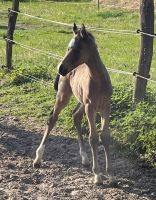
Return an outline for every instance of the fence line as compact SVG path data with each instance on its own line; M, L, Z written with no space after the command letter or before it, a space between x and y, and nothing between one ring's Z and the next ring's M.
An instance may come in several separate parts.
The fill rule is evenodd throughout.
M12 42L19 45L19 46L23 48L31 51L36 52L43 55L54 58L58 60L61 60L63 57L56 54L50 53L43 50L42 50L32 47L25 45L16 41L11 40L6 38L9 42ZM109 32L121 34L133 34L137 35L138 33L148 35L146 36L154 37L155 39L156 35L145 33L139 30L137 30L137 32L129 30L122 30L110 29L106 30L102 28L88 27L87 28L89 29L102 32ZM72 25L67 23L57 22L59 21L54 21L50 20L35 16L24 13L19 12L12 10L9 11L13 12L26 16L37 19L53 23L70 27L74 26ZM130 75L134 75L134 73L130 72L122 71L123 70L118 70L110 68L108 68L108 72L109 71L120 74ZM156 81L149 79L145 77L141 76L135 73L135 77L139 77L146 80L151 81L155 83L156 83Z
M2 9L1 11L0 9L0 13L7 13L9 11L6 9Z
M48 3L62 4L68 4L66 5L70 4L74 4L73 5L77 4L84 5L98 5L96 3L92 2L73 2L61 1L63 2L59 1L55 2L57 1L45 1Z
M125 30L111 29L97 28L99 27L86 26L86 28L87 28L94 31L108 33L123 34L127 35L128 34L136 35L141 34L156 38L156 35L154 35L147 33L144 32L139 30L136 31L132 30ZM60 25L71 27L73 27L73 25L71 24L66 23L52 20L47 19L39 17L24 13L15 11L14 10L10 10L10 12L14 12L19 14L22 15L33 18L48 22Z
M73 27L73 25L66 23L55 21L43 18L39 17L24 13L15 11L14 10L10 10L10 12L14 12L20 15L26 16L32 18L38 19L39 20L48 22L52 23L66 26L71 27Z
M64 4L71 5L69 4L74 5L90 5L97 6L97 3L93 2L72 2L62 1L64 2L59 1L55 2L57 1L46 1L46 3L62 4ZM133 10L137 10L140 8L130 8L122 6L110 5L105 5L104 3L100 3L100 7L101 6L105 8L113 8L118 9L116 8L123 9ZM7 9L3 9L2 11L9 11Z
M133 75L133 73L131 72L120 70L115 69L111 68L107 68L108 71L115 73L129 75Z
M31 51L39 53L39 54L54 58L58 60L61 60L63 57L56 54L52 53L42 50L32 47L29 46L18 42L14 40L11 40L7 38L4 39L6 40L13 43L18 45L23 48ZM1 41L5 41L4 40L1 36L0 39Z
M128 30L124 30L110 29L98 28L94 27L90 27L86 26L86 28L87 28L94 31L104 33L109 33L123 35L134 35L138 36L137 32L136 31Z
M100 31L101 30L110 31L123 32L124 33L125 32L134 34L135 32L135 34L138 32L131 30L125 30L111 29L107 29L101 28L91 27L87 26L88 29L98 29Z
M127 35L131 34L132 35L136 35L140 34L141 35L143 34L151 37L156 38L156 35L154 35L147 33L144 32L139 30L135 31L131 30L122 30L112 29L108 29L93 27L87 27L86 25L86 29L87 28L94 31L98 32L109 33L119 34L123 35L121 34ZM71 27L73 27L73 25L68 23L61 22L47 19L40 17L35 16L28 14L20 12L14 11L15 10L10 10L10 12L14 12L20 15L23 15L28 17L33 18L44 21L49 22L55 24Z
M24 76L28 78L28 76L30 80L31 79L38 82L45 84L43 85L51 86L51 84L50 84L46 81L42 79L40 79L34 76L27 74ZM22 74L21 73L21 75L22 75Z
M152 80L151 78L147 78L138 74L134 72L134 73L126 71L114 69L112 68L107 68L108 71L119 74L132 75L136 77L142 78L142 79L150 81L154 83L156 83L156 80Z
M156 37L155 33L154 35L147 33L144 32L140 30L137 30L137 33L139 33L143 35L146 35L151 37L156 38Z
M100 6L107 8L112 8L119 9L117 8L121 9L134 10L139 10L139 8L132 8L123 6L109 5L105 5L104 3L100 3Z
M138 74L132 74L136 77L137 77L150 81L154 83L156 83L156 81L149 78L144 77Z
M64 2L56 1L58 2L54 1L45 1L48 3L49 2L50 3L61 4L65 4L69 5L69 4L73 5L77 4L75 5L79 4L82 5L80 4L85 5L92 5L97 6L97 3L95 2L72 2L62 1ZM105 3L100 3L99 5L105 8L113 8L117 9L118 8L122 9L135 10L139 10L139 8L131 8L123 6L109 5L103 4Z
M14 12L20 15L23 15L28 17L37 19L48 22L60 25L71 27L73 27L73 24L66 23L52 20L47 19L39 17L24 13L15 11L13 10L9 10L12 12ZM108 29L93 27L86 27L86 28L97 31L102 32L109 32L122 33L122 32L126 34L136 34L137 36L137 32L136 31L126 30L120 30L112 29Z
M31 75L26 74L28 75L24 75L18 72L15 72L16 74L23 77L28 79L39 83L45 86L50 86L50 87L53 85L48 83L48 82L41 79L35 77ZM8 67L3 66L3 68L5 68L7 70L11 71L13 70L6 68Z
M54 58L60 61L64 58L63 57L59 55L50 53L48 52L46 52L42 50L30 47L17 42L6 38L6 40L7 40L14 43L19 45L23 48L31 51L36 52L40 54L45 55L45 56ZM149 78L144 77L136 73L129 72L127 71L119 70L111 68L107 68L107 70L113 73L121 74L130 75L135 75L133 76L137 77L150 81L154 83L156 83L156 81ZM0 40L4 42L4 40L1 40L1 37ZM45 53L42 53L43 52Z
M112 29L108 29L93 27L86 26L86 28L90 29L91 30L95 30L93 31L108 33L106 32L121 34L131 34L138 35L136 31L128 30L120 30ZM67 26L71 28L73 27L73 24L66 23L52 20L47 19L40 17L35 16L28 14L20 12L18 12L13 10L9 10L12 12L18 13L20 15L26 16L32 18L33 18L44 21L60 25Z

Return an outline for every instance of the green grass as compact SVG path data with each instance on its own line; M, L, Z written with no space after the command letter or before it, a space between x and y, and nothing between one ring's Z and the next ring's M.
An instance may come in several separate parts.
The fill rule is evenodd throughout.
M14 71L11 73L6 73L4 69L0 69L0 77L1 81L0 92L1 117L6 116L16 116L24 125L30 118L32 122L37 123L44 124L50 112L50 110L55 100L55 93L53 89L53 81L57 72L56 68L59 61L24 49L15 44L13 47L13 59ZM80 25L83 23L87 26L101 27L105 29L136 30L139 28L139 13L136 11L131 11L119 9L115 9L101 8L99 12L95 5L69 4L58 4L47 2L34 2L30 3L20 3L20 11L26 13L47 19L73 24L74 22ZM110 73L114 89L114 94L112 104L111 128L114 134L118 136L117 140L124 144L129 142L123 138L126 129L127 138L140 128L139 124L135 124L132 130L128 123L130 121L132 122L140 112L141 114L146 113L148 109L144 111L144 107L152 108L155 113L155 98L149 98L153 91L153 97L156 93L155 84L149 82L148 87L150 92L147 96L146 106L144 106L135 110L132 104L132 92L134 84L134 78L130 76L118 74ZM22 43L45 51L54 53L62 56L65 54L68 43L72 36L72 32L70 28L56 25L52 23L45 22L19 15L17 22L17 28L14 35L14 40ZM135 35L123 35L108 33L93 32L103 61L107 67L132 72L137 71L140 46L140 37ZM76 103L73 97L69 106L62 112L57 127L61 127L65 130L65 134L74 133L71 113ZM0 38L6 33L7 19L7 12L0 12L1 23L0 26ZM50 86L44 86L43 84L35 83L19 74L34 76L47 82ZM0 41L0 64L5 64L5 42ZM154 53L153 60L150 73L152 78L156 80L156 54ZM11 6L11 2L0 2L0 9L7 9ZM145 141L144 136L144 129L139 135L138 143L145 146L141 140ZM151 125L147 125L149 134L153 136L152 131L156 129L151 127ZM150 115L142 121L148 122ZM152 150L153 146L147 142ZM123 86L119 88L119 82ZM149 124L154 123L149 120ZM132 150L137 150L134 146ZM154 51L156 46L154 42ZM136 118L138 123L140 119ZM150 152L151 157L154 155ZM128 145L131 147L134 145ZM117 104L116 106L113 102Z

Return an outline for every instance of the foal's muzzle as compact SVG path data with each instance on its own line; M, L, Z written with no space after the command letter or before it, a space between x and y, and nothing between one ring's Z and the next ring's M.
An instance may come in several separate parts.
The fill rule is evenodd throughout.
M59 74L63 76L66 76L68 72L68 71L62 63L59 67Z

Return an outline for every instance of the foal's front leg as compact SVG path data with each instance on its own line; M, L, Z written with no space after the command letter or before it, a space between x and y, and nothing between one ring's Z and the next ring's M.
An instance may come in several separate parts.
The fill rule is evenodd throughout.
M91 146L92 153L93 159L93 164L92 168L94 175L94 183L97 184L102 184L102 178L100 174L99 166L98 161L98 144L99 138L96 130L95 119L95 112L92 106L93 105L88 104L85 106L85 110L87 117L89 125L90 132L89 137L89 142Z
M70 98L71 94L67 92L67 94L60 91L61 92L58 92L55 105L52 111L48 120L46 130L43 137L41 142L37 150L36 151L36 157L33 164L34 168L36 168L40 167L42 158L44 153L45 148L45 144L51 131L55 124L58 119L59 114L61 111L67 104Z
M58 106L54 106L54 108L51 113L49 119L47 123L46 129L44 135L40 144L36 151L36 157L33 164L34 168L38 168L40 167L42 158L44 153L45 147L46 142L50 133L50 132L54 126L58 118L58 114L59 114L58 110L55 108Z
M78 135L78 139L80 150L80 154L82 159L82 163L84 166L88 166L90 164L89 161L86 151L84 144L84 142L82 132L81 123L84 113L84 105L80 103L76 106L76 107L73 112L74 124L77 130Z

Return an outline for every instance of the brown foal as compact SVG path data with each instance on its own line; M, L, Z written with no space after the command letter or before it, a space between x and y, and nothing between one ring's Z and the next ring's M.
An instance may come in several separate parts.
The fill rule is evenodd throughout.
M70 42L68 46L67 52L62 61L58 66L58 69L60 76L58 83L58 90L55 104L48 120L47 127L42 140L36 152L36 157L34 161L34 167L38 167L40 166L45 147L45 144L48 138L48 136L55 124L61 111L68 103L72 94L76 97L79 103L74 110L73 115L74 119L74 123L76 127L78 134L78 139L80 150L80 154L82 158L82 165L89 165L89 159L88 159L84 145L83 137L81 127L81 121L85 112L88 120L90 133L89 134L89 142L91 147L93 160L93 164L92 168L94 175L94 183L98 184L102 184L102 178L99 167L98 160L98 146L99 136L96 129L95 118L97 111L101 117L101 131L100 138L102 143L104 147L106 160L106 171L108 175L111 182L112 180L109 145L110 141L109 120L112 89L110 78L106 69L100 58L96 44L93 35L86 30L84 24L80 29L74 24L73 30L74 36Z

